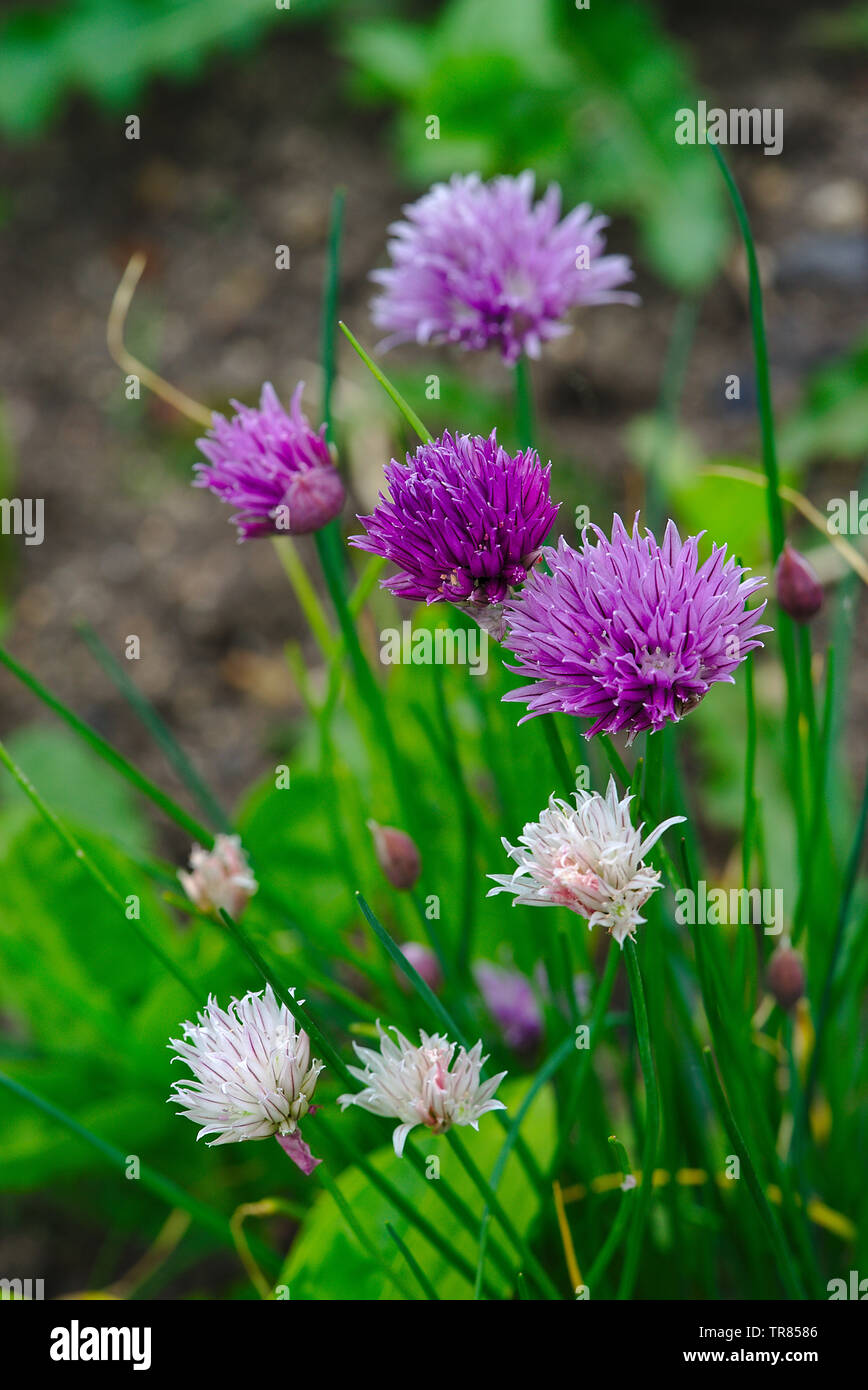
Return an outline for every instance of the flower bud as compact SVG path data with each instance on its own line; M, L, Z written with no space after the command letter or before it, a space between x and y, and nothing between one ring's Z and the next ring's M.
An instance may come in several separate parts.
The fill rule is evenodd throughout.
M473 966L473 974L489 1012L497 1023L506 1044L518 1054L532 1054L541 1041L543 1029L542 1012L530 981L520 972L500 967L488 961L480 960Z
M251 896L256 893L258 887L238 836L217 835L212 850L208 851L195 844L190 855L190 871L178 870L178 877L188 898L201 911L218 916L221 909L235 920L239 920Z
M443 974L436 956L431 949L421 943L407 942L400 947L402 954L434 993L438 993L443 984ZM407 993L412 993L412 984L396 965L395 974L400 988Z
M786 1011L791 1010L804 994L805 982L804 966L800 954L787 945L782 945L772 955L767 971L767 985L779 1006Z
M319 530L339 514L345 502L345 487L340 474L334 466L328 465L295 474L288 482L282 504L285 508L288 525L284 528L292 534L307 534ZM280 513L280 505L275 512Z
M416 885L421 873L421 861L419 852L413 840L404 832L394 827L381 825L370 819L367 824L373 836L378 863L388 881L397 889L410 890Z
M797 622L804 623L814 616L822 605L824 596L822 586L814 569L807 559L792 547L787 541L777 562L775 573L776 596L782 610Z

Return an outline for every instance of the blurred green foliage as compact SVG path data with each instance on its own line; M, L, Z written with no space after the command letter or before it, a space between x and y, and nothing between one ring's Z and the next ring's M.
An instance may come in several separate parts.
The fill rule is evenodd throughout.
M645 255L666 279L688 290L703 284L720 264L729 236L718 177L706 150L674 143L674 111L691 101L689 72L648 6L624 0L583 12L561 0L526 0L505 6L498 0L450 0L430 26L377 19L349 27L342 50L360 70L353 89L368 100L399 102L396 145L404 167L420 185L458 172L479 170L483 175L534 168L542 182L553 178L563 183L568 201L590 200L607 211L629 212L639 223ZM432 115L439 119L439 139L426 134L426 123Z
M200 73L205 57L219 47L245 53L264 33L268 25L289 19L289 13L277 9L273 0L74 0L50 7L15 3L0 20L0 127L15 136L31 135L45 126L69 91L85 91L115 110L137 97L150 77L158 74L186 80ZM312 0L314 12L323 6Z

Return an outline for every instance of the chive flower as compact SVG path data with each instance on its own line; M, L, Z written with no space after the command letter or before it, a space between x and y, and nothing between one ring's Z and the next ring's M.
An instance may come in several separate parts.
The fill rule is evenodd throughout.
M230 420L215 412L211 430L196 445L209 462L196 464L194 486L208 488L224 502L238 509L231 519L237 525L239 542L273 534L304 534L317 531L339 514L345 501L345 487L328 445L325 425L314 431L300 407L303 383L297 385L288 413L282 406L271 383L264 384L258 409L231 401L236 413Z
M211 1146L274 1136L297 1166L308 1175L321 1160L315 1159L301 1136L299 1124L312 1109L311 1102L323 1063L312 1057L308 1035L298 1028L286 1005L277 1001L269 984L264 992L252 993L231 1001L226 1011L219 1008L213 995L195 1023L183 1023L184 1040L173 1039L169 1045L194 1074L173 1083L171 1101L183 1107L178 1112L202 1127L197 1138L216 1134Z
M614 778L610 778L605 796L577 788L573 805L552 795L537 821L526 824L516 847L503 838L502 845L518 867L510 874L488 874L496 885L487 896L505 892L514 894L513 906L563 906L587 920L589 928L603 926L623 948L626 939L635 939L635 930L644 920L639 911L650 896L662 886L660 873L644 863L645 856L668 828L685 820L683 816L670 817L643 838L644 825L633 827L630 810L631 794L619 799Z
M484 183L478 174L454 175L448 183L438 183L404 211L405 219L392 224L388 250L392 265L371 274L382 288L372 303L372 321L387 333L383 347L405 342L455 344L472 351L496 346L506 364L514 364L522 354L538 358L542 343L572 331L563 318L574 306L639 302L636 295L619 288L634 278L628 257L606 254L603 230L609 223L585 202L561 218L562 190L554 183L534 202L534 174L527 170L518 176L501 176Z
M509 645L519 664L507 668L533 681L504 695L506 701L526 701L529 718L556 710L593 721L585 735L625 732L629 743L642 730L658 731L668 722L676 722L700 702L715 682L733 683L733 673L770 628L759 623L766 604L748 610L746 600L766 582L761 577L745 578L747 572L717 544L701 566L698 557L699 535L682 541L672 520L668 522L662 546L649 530L640 536L637 518L631 535L616 515L610 540L595 526L596 545L584 531L582 548L576 551L562 537L557 548L542 552L548 571L536 569L518 599L504 605Z
M439 1034L430 1035L420 1031L421 1046L415 1046L395 1028L395 1041L379 1025L380 1051L352 1044L363 1066L347 1068L363 1087L362 1092L342 1095L337 1099L342 1108L355 1104L373 1114L401 1121L392 1134L395 1154L402 1156L407 1134L420 1123L436 1134L443 1133L454 1125L468 1125L477 1130L479 1119L487 1112L506 1107L493 1096L506 1072L482 1082L480 1074L485 1061L480 1040L469 1052Z
M449 599L499 637L501 633L499 606L517 585L524 583L559 508L549 498L550 464L543 469L536 451L529 449L511 456L498 444L494 429L490 436L451 435L448 431L432 442L420 445L403 465L394 459L384 472L391 496L381 495L372 515L359 517L368 534L350 538L350 544L395 562L399 572L382 585L402 598L430 603Z

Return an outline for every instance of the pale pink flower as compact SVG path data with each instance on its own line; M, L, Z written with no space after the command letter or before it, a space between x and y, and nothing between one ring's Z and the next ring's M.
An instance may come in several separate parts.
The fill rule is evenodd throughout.
M238 836L221 834L216 837L213 848L210 852L195 844L190 855L190 871L178 870L178 877L189 899L201 911L218 915L222 909L236 921L240 919L250 897L257 893L258 887Z
M173 1039L169 1045L193 1072L193 1077L174 1082L170 1101L183 1106L179 1113L202 1126L197 1137L216 1135L212 1146L275 1136L285 1151L304 1172L309 1173L317 1163L300 1134L299 1123L311 1110L311 1099L324 1064L311 1056L309 1039L284 1004L278 1002L269 984L263 993L249 993L221 1011L213 995L196 1023L183 1023L184 1041Z
M574 807L552 795L538 822L526 823L519 846L511 846L505 838L501 843L519 867L508 875L488 874L498 886L489 891L489 896L505 891L515 894L514 905L562 905L588 920L589 927L604 926L622 947L626 938L634 939L635 928L645 920L639 911L654 891L661 887L660 874L644 863L644 857L669 826L685 821L683 816L670 817L643 839L641 825L634 829L630 813L630 794L619 800L614 778L610 778L605 796L577 788Z
M357 1105L373 1114L401 1121L392 1134L396 1155L402 1155L407 1135L416 1126L422 1124L436 1134L443 1133L453 1125L469 1125L477 1130L480 1117L491 1110L506 1108L493 1096L505 1072L483 1082L479 1074L487 1058L482 1056L481 1040L468 1052L463 1046L458 1048L444 1036L420 1031L421 1046L414 1046L395 1028L396 1044L378 1024L380 1052L354 1043L354 1048L363 1065L347 1069L365 1087L360 1093L343 1095L338 1098L340 1106Z

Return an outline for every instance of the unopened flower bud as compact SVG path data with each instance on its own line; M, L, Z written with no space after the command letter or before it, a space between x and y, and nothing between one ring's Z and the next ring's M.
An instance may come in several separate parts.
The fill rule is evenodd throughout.
M817 613L823 602L823 588L814 569L807 559L792 547L787 541L777 562L775 573L776 594L779 605L795 621L805 623Z
M443 974L437 958L431 949L421 943L407 942L400 947L402 954L432 991L437 994L443 985ZM412 985L403 972L396 965L395 973L398 984L405 993L412 993Z
M543 1032L542 1011L530 980L520 972L503 968L481 959L473 966L473 974L488 1009L498 1026L507 1045L519 1054L532 1054L540 1043Z
M767 985L779 1006L788 1012L803 997L805 985L805 974L801 955L788 945L782 945L772 955L767 972Z
M421 861L418 849L410 836L395 827L379 825L376 821L371 820L366 823L373 836L378 862L387 880L397 889L410 890L416 885L421 873Z
M178 870L178 877L190 901L201 911L218 916L221 909L235 920L239 920L250 897L257 892L258 887L238 836L218 835L210 852L195 844L190 855L190 871Z

